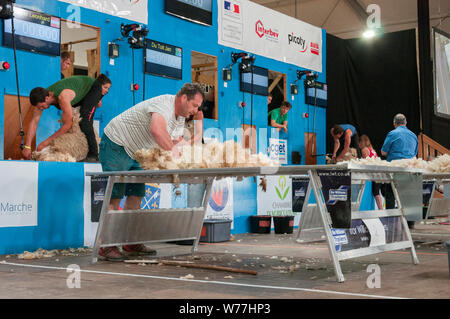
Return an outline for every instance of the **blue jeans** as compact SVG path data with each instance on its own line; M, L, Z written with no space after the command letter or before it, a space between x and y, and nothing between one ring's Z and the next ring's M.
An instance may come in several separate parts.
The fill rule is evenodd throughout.
M123 171L142 170L138 162L131 158L126 152L123 146L118 145L112 141L104 134L103 135L99 147L99 158L104 172L111 171ZM111 198L114 199L121 199L124 195L142 197L145 195L145 184L141 183L118 183L114 185Z

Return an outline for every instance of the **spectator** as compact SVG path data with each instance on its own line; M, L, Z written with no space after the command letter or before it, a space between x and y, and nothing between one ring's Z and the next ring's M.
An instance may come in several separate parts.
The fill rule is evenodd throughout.
M292 106L288 101L283 101L281 104L280 108L275 109L269 112L269 114L270 122L271 126L277 128L277 131L280 131L282 128L287 134L288 114L288 113Z
M359 143L359 147L361 150L362 158L374 158L378 157L377 153L374 149L368 136L363 134L360 138ZM372 193L375 199L378 209L381 210L383 209L383 201L381 197L380 192L381 185L380 183L372 182Z
M63 71L67 70L72 64L72 62L71 57L69 52L62 52L61 57L61 79L64 79L65 77L63 73Z
M402 114L396 114L393 120L394 130L390 131L387 136L381 149L381 154L387 158L385 159L389 162L393 160L414 158L417 154L418 150L418 140L416 135L406 127L407 122L406 117ZM395 208L395 198L392 189L391 184L385 184L384 191L383 191L386 201L386 208L391 209ZM408 221L409 228L414 228L414 221Z

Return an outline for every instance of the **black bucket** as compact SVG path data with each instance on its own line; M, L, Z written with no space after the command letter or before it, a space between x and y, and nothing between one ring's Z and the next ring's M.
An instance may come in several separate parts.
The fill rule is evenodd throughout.
M266 216L257 215L253 216L250 216L250 224L251 232L254 233L266 234L270 233L271 225L271 216Z
M294 216L273 216L274 224L274 229L276 234L291 234L293 233L294 221Z

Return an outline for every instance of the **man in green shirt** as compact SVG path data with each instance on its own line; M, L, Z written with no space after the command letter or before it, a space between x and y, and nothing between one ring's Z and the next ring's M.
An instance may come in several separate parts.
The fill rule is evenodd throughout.
M279 132L282 128L287 134L288 112L292 107L291 104L287 101L283 101L281 104L280 108L275 109L269 112L270 122L272 127L276 127Z
M88 157L90 161L95 161L98 157L98 149L93 126L93 116L95 112L95 108L99 105L102 98L108 92L112 82L105 75L101 74L96 80L87 76L74 76L58 81L46 89L39 87L33 89L30 94L30 102L34 107L33 116L28 128L24 149L22 151L22 156L26 159L30 159L32 150L30 145L36 133L39 122L43 111L53 105L62 111L62 126L53 134L37 146L37 151L40 151L50 144L51 140L66 133L72 126L72 108L80 105L80 115L82 119L80 122L80 127L88 140L89 150Z

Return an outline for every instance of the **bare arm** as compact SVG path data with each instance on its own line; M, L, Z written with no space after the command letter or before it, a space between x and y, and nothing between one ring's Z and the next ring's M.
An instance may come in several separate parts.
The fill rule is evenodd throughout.
M334 146L332 158L334 159L336 158L336 154L340 146L339 138L336 137L333 133L333 129L331 129L330 132L333 137L334 142Z
M165 118L161 115L157 113L151 113L152 116L150 124L150 132L153 137L155 141L162 149L170 151L175 146L167 130L167 124Z
M272 119L271 122L271 126L273 127L280 128L284 128L284 125L283 125L276 123L276 121Z
M345 155L349 150L351 141L351 137L352 133L351 130L346 130L344 134L345 134L345 140L344 147L342 151L339 155Z
M34 108L33 115L28 127L25 143L25 147L31 147L32 142L36 134L37 128L42 114L42 110L37 109L39 108ZM22 151L22 155L24 159L30 159L32 150L30 148L24 148Z
M60 136L67 132L72 126L72 109L71 102L75 96L75 92L71 90L67 89L62 91L58 99L59 105L62 111L62 119L63 123L61 127L53 134L44 141L40 143L37 150L40 151L47 146L48 146L51 140Z
M194 121L194 136L192 137L190 142L193 144L194 143L199 142L202 140L203 134L203 117L204 119L203 113L204 112L200 111L194 116L195 123Z

